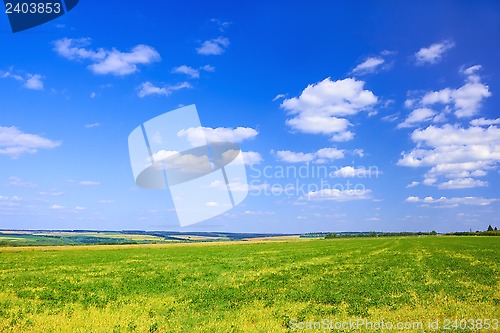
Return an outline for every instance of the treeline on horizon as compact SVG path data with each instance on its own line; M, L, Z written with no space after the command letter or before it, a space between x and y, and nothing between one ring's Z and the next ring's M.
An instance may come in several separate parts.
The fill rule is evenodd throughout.
M340 238L372 237L380 237L423 236L435 236L439 235L446 236L500 236L500 231L495 227L493 228L490 224L487 229L488 230L482 231L455 232L443 233L437 233L436 231L424 232L377 232L373 231L367 232L331 232L309 233L300 235L301 238L323 238L327 239Z

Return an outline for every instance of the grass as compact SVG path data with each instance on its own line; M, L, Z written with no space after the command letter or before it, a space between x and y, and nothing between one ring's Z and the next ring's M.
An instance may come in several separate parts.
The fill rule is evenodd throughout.
M318 321L325 319L336 321L364 318L374 321L420 321L452 319L500 319L500 239L493 237L429 237L418 237L308 240L170 245L0 248L0 332L251 332L290 332L294 327L290 322Z

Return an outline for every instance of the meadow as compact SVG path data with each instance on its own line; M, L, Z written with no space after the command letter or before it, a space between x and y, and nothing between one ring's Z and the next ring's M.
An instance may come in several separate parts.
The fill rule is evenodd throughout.
M414 326L404 331L429 332L428 323L438 321L442 332L445 321L450 320L449 331L479 331L479 323L462 330L456 320L500 320L500 237L423 236L411 237L294 240L153 245L119 245L32 247L0 247L0 332L272 332L315 331L307 323L328 323L365 320L373 323L422 322L424 327ZM342 328L328 326L335 331L370 331L370 327Z

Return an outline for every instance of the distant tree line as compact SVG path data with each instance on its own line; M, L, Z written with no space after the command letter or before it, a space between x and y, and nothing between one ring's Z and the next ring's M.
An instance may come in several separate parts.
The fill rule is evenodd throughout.
M343 238L375 237L390 237L413 236L438 235L437 231L425 232L379 232L371 231L369 232L329 232L309 233L300 235L301 238L322 238L326 239ZM495 227L489 225L487 229L483 231L454 232L443 234L446 235L471 236L500 236L500 231Z
M437 235L437 231L425 232L379 232L372 231L368 232L337 232L339 233L331 232L312 233L304 234L300 235L301 238L323 238L327 239L340 238L349 238L372 237L391 237L412 236L433 235Z
M467 236L500 236L500 231L496 228L498 227L493 227L490 224L486 230L487 231L478 231L480 230L465 232L458 232L448 233L447 235Z

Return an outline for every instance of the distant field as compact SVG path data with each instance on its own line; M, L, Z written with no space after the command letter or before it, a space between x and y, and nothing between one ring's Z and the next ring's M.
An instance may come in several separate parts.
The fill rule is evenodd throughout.
M267 234L243 234L237 233L193 232L184 234L177 232L149 231L61 231L32 231L0 230L0 246L42 246L65 245L84 245L115 244L160 244L181 243L227 241L261 239L273 239L277 237L287 237L298 238L298 236L286 236Z
M446 319L500 319L500 237L471 237L427 236L422 237L365 238L321 240L295 240L157 245L123 245L74 247L0 248L0 332L289 332L305 326L304 322L344 322L362 319L372 322L423 322L423 330L417 325L409 331L428 331L427 322L439 320L441 331ZM451 327L450 331L469 331ZM365 332L366 328L350 331Z

